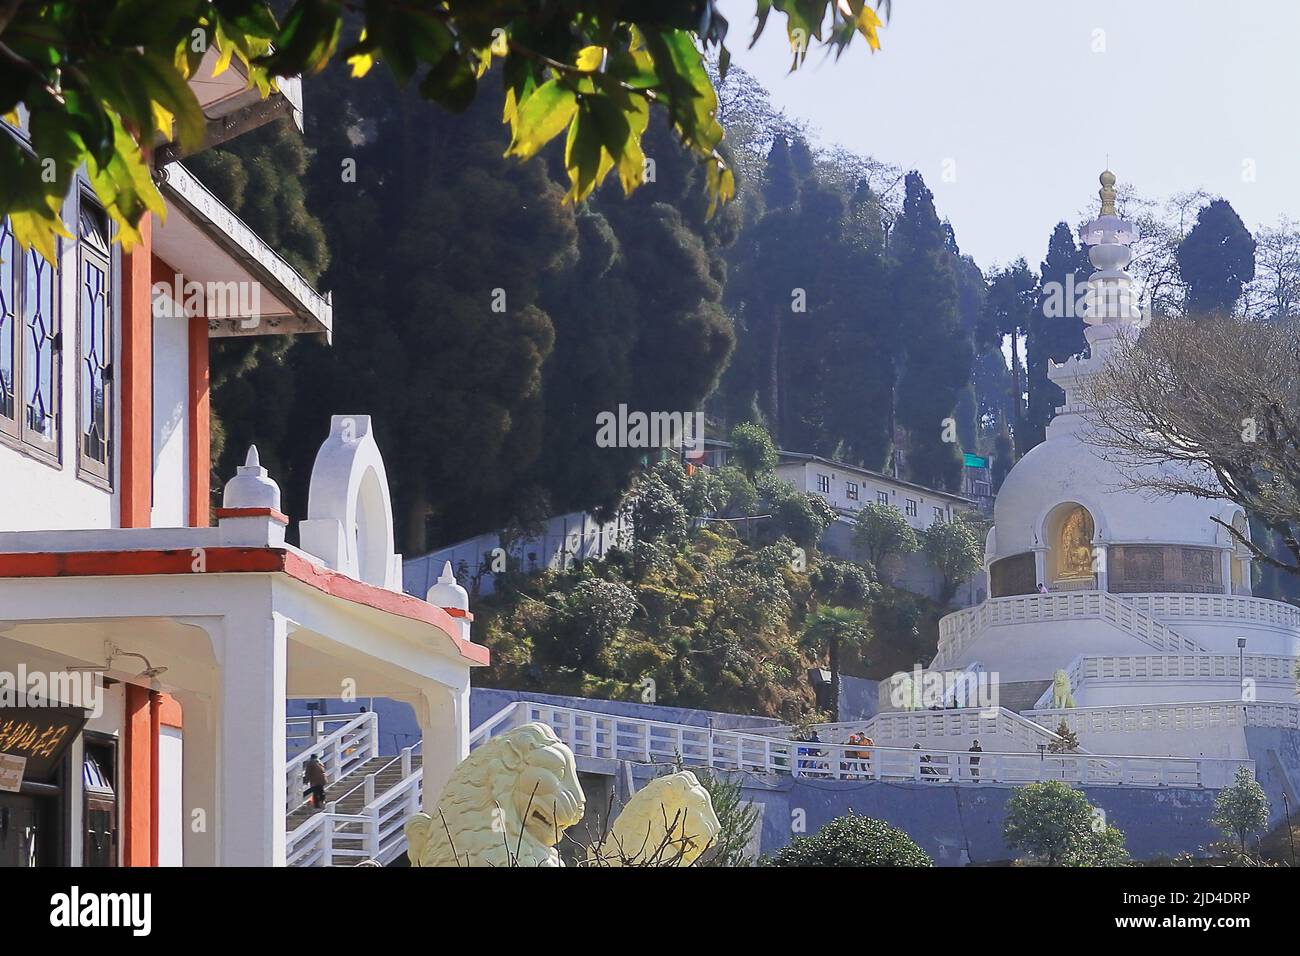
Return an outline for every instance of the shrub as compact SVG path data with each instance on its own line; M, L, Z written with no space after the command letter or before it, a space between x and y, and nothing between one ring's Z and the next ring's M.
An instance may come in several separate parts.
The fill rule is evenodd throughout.
M832 820L811 836L799 837L765 861L765 865L780 866L858 867L927 867L933 865L932 860L907 834L881 821L853 814L851 810L848 815Z

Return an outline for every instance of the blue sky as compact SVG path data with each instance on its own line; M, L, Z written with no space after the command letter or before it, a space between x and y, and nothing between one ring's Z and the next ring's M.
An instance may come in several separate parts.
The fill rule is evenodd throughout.
M1098 174L1109 160L1120 181L1153 198L1200 188L1229 199L1250 228L1300 214L1300 2L1282 0L894 0L892 19L882 33L882 50L873 56L859 39L838 63L815 50L799 73L787 75L790 60L783 19L774 13L758 47L748 51L755 0L723 0L733 59L769 88L775 105L811 125L819 138L923 173L941 213L953 222L960 246L984 267L1025 256L1036 269L1053 225L1095 204Z

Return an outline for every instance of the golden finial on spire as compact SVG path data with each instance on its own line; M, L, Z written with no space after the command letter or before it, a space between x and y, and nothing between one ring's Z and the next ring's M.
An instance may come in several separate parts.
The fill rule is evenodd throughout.
M1101 173L1099 178L1102 188L1098 193L1101 200L1101 216L1116 216L1116 192L1115 188L1116 178L1114 173L1107 169Z

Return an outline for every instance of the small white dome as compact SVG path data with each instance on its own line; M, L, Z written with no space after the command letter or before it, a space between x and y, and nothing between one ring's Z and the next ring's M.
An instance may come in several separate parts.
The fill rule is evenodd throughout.
M268 508L278 512L281 506L281 494L279 486L270 478L266 469L261 466L257 449L255 445L249 447L245 464L237 469L237 475L226 483L223 494L223 507L231 509L254 508Z
M427 602L440 608L451 608L468 611L469 607L469 599L468 592L458 584L452 570L450 561L446 561L438 581L427 591Z

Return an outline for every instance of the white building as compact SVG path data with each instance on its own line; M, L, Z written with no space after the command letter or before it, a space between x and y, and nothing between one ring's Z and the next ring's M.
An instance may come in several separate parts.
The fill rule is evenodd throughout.
M286 759L287 697L385 697L412 703L425 735L417 765L407 753L392 809L368 831L357 855L380 856L418 802L425 777L433 794L468 750L469 668L488 663L487 649L472 643L465 591L442 579L428 591L431 603L403 594L387 479L368 416L334 416L311 475L308 513L298 526L301 548L287 545L279 491L251 450L210 525L208 347L215 336L331 332L331 305L176 161L156 170L168 208L167 222L144 221L142 243L123 253L83 177L65 200L64 223L75 239L62 241L55 266L17 247L6 222L0 222L0 806L0 865L281 865L337 820L326 812L291 830L289 821L303 802L301 758ZM249 92L237 65L213 78L214 49L193 84L213 130L226 137L288 110L299 113L289 82L268 102ZM334 780L370 750L343 731L313 744ZM26 146L25 132L0 124L0 133Z
M1126 270L1135 228L1115 215L1112 173L1102 174L1102 214L1082 231L1094 267L1086 307L1088 352L1049 369L1067 397L1041 443L1015 465L1000 489L985 551L991 596L980 604L943 618L935 670L990 674L1007 695L1031 691L1028 706L982 718L968 711L896 714L878 727L876 739L963 746L977 736L985 750L1029 751L1051 741L1062 718L1078 733L1083 748L1096 754L1247 758L1251 728L1300 729L1295 673L1300 646L1300 609L1251 595L1250 556L1224 525L1249 533L1242 509L1228 502L1126 490L1124 478L1102 451L1084 440L1089 410L1080 388L1107 363L1120 337L1137 334L1141 322ZM1055 707L1050 682L1059 670L1068 674L1074 704Z
M869 503L886 505L900 511L914 530L925 530L937 522L951 522L956 513L976 510L975 502L963 496L906 481L863 468L809 454L780 451L775 474L804 491L820 495L839 511L851 515Z

